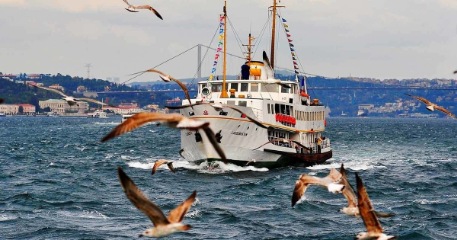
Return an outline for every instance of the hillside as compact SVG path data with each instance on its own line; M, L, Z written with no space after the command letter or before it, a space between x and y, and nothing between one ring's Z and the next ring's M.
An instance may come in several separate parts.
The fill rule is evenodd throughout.
M380 116L393 117L399 114L414 113L429 113L420 103L405 94L419 95L447 108L453 112L457 112L457 80L437 79L410 79L402 80L392 79L382 80L367 78L336 78L310 77L306 79L311 98L318 98L320 102L331 109L331 116L338 116L343 112L350 116L356 116L360 104L368 104L372 105L369 116ZM166 100L178 97L183 99L184 95L177 84L158 81L153 82L131 83L132 87L98 79L85 79L77 77L65 76L59 74L54 76L47 76L43 75L38 79L32 80L42 83L46 86L57 84L64 87L66 94L78 96L83 94L77 91L78 87L83 86L89 91L98 92L98 101L103 99L114 105L124 102L137 102L141 107L151 103L158 104L162 107L166 105ZM59 95L32 88L18 82L13 82L0 78L0 97L5 99L7 103L30 103L37 106L39 100L45 100L51 98L59 98ZM188 86L191 96L195 97L197 88L195 79L182 79ZM293 80L293 76L285 74L278 74L277 78ZM129 91L121 94L117 91Z

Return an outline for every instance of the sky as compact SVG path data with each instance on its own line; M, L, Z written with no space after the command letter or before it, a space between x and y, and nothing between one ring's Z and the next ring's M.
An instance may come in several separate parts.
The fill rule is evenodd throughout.
M216 48L219 40L215 37L224 0L129 0L133 5L150 4L163 16L164 20L158 19L152 12L144 10L134 14L125 10L126 4L121 0L0 0L0 72L16 74L46 73L106 79L120 83L127 81L132 73L155 67L177 78L196 77L198 61L197 47L171 60L167 60L198 44ZM327 77L361 77L383 79L441 78L456 79L452 71L457 70L457 0L281 0L279 14L286 19L300 64L300 71ZM268 7L272 5L273 0L228 0L227 52L239 56L244 56L242 44L247 44L249 32L255 37L254 59L262 60L262 51L270 51L270 25L266 25L269 18ZM279 27L277 37L276 64L278 68L293 69L289 48L283 29ZM202 47L202 75L207 76L211 73L215 51ZM236 57L227 57L228 74L238 74L244 61ZM153 73L139 77L133 81L150 81L158 79ZM221 74L221 58L215 74Z

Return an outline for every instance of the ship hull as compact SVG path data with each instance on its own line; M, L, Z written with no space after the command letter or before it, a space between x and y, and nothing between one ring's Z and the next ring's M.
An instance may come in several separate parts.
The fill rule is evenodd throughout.
M194 106L193 110L187 108L180 112L184 115L188 115L189 111L194 114L191 118L202 121L209 122L210 127L226 156L225 162L241 166L249 166L273 168L288 166L310 166L323 163L328 159L332 157L332 151L330 147L321 149L321 151L317 151L317 145L314 151L310 152L297 153L297 149L288 144L274 144L269 141L269 133L273 127L265 128L258 126L246 118L240 118L240 114L234 111L227 110L226 115L220 115L218 111L208 105L202 106ZM205 161L222 161L221 156L219 156L203 131L189 130L183 129L181 132L181 156L187 161L199 164ZM247 108L241 108L249 114L252 114L251 109Z

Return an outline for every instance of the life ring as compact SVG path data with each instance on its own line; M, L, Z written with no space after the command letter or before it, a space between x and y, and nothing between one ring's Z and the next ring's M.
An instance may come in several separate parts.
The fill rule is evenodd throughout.
M310 96L303 90L300 91L300 96L308 98Z

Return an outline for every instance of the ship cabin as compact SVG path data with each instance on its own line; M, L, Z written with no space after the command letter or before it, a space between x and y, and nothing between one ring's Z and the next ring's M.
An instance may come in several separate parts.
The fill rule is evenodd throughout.
M312 99L305 92L301 91L297 81L289 81L276 79L268 76L268 72L263 62L256 62L252 61L243 65L241 73L236 79L229 79L225 80L225 88L228 94L228 98L221 98L223 80L200 81L198 84L198 93L196 98L192 99L192 103L203 102L225 104L235 106L252 117L254 117L269 127L268 134L268 139L283 139L288 140L282 144L280 140L278 144L293 148L297 146L289 141L298 141L311 148L315 145L315 139L323 139L321 134L325 129L325 107L320 103L318 99ZM322 144L330 146L329 140L324 140ZM187 100L183 100L182 105L188 105Z

